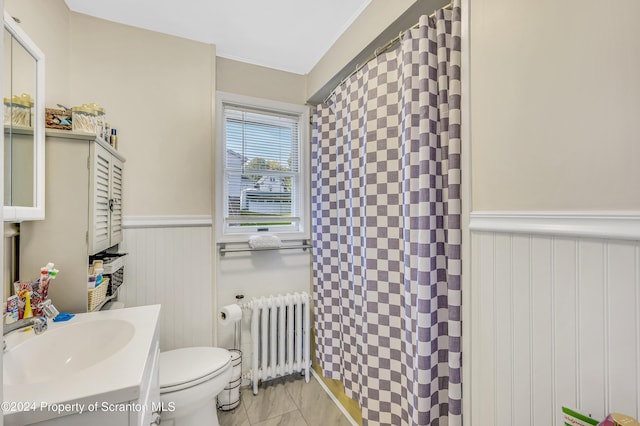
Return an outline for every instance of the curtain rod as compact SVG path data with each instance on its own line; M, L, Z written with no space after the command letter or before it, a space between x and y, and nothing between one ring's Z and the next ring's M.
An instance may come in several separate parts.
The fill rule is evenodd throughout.
M374 50L374 52L365 59L361 64L357 64L354 70L338 83L334 89L330 91L329 95L323 100L323 103L326 103L338 87L339 87L360 70L370 61L388 50L399 41L404 31L399 33L399 35L392 39L384 45ZM440 9L451 9L452 4L451 1ZM405 31L418 28L420 22L418 22ZM434 18L437 12L435 11L429 15L429 18Z

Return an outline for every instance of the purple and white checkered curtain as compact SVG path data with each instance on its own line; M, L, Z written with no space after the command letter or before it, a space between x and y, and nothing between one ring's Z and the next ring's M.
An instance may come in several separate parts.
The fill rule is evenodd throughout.
M460 140L460 0L455 0L452 10L439 10L435 18L421 17L418 28L403 33L399 47L374 59L334 92L327 102L318 106L315 117L312 164L312 205L315 321L317 356L326 377L343 381L346 394L361 404L364 425L461 425L461 379Z

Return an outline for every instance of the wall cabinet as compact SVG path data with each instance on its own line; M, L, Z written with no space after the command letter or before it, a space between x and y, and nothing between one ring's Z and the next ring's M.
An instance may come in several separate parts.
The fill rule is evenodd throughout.
M122 241L122 193L123 161L112 152L98 143L92 143L90 156L91 162L90 187L91 193L89 217L91 221L89 235L90 254L94 254L105 250Z
M42 221L21 223L20 232L20 247L19 276L21 280L35 279L41 267L52 261L61 272L49 287L49 297L60 311L87 312L87 288L89 256L105 250L116 252L122 239L122 190L125 159L107 143L91 135L65 131L47 130L45 147L46 153L46 218Z

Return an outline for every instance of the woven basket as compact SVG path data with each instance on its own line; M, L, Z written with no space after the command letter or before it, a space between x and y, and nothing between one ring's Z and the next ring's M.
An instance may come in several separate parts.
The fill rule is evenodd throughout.
M72 124L61 124L61 119L66 119L70 122L72 114L70 110L57 109L49 108L45 108L45 127L48 128L58 129L65 130L72 130Z
M109 280L108 278L104 278L100 285L92 289L88 289L88 311L92 311L96 309L105 299L108 286Z

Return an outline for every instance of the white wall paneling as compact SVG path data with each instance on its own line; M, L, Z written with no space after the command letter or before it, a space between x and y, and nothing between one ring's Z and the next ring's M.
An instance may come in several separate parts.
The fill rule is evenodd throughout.
M223 256L216 252L217 264L215 268L217 272L216 301L218 308L228 304L236 303L235 295L242 293L247 301L257 297L306 291L311 292L311 257L310 250L283 250L281 251L245 252L227 253ZM248 371L251 367L251 344L250 323L251 314L248 310L243 313L241 349L243 353L243 371ZM217 346L229 348L234 347L234 326L218 324L216 330ZM228 243L227 248L247 248L247 243Z
M211 220L189 217L164 217L159 220L150 220L130 217L125 219L124 241L120 250L128 253L123 286L118 298L128 307L160 303L162 306L160 320L160 343L162 351L189 346L211 346L213 342L213 324L216 308L212 305L213 297L211 257L212 231Z
M500 220L494 217L490 227L482 226L473 213L471 223L472 234L471 357L471 425L562 425L561 408L564 404L601 420L608 412L621 412L639 418L640 411L640 242L613 237L593 238L593 230L585 230L586 237L566 234L564 227L568 222L553 224L547 220L551 230L547 235L536 231L526 233L526 226L495 226ZM610 222L616 218L603 215L601 220Z
M233 327L217 324L218 312L222 306L236 302L235 294L243 294L247 300L256 297L311 290L311 256L309 250L228 253L224 257L212 252L212 221L211 216L140 216L124 218L124 241L120 250L129 254L125 270L125 282L118 298L128 306L135 306L158 303L162 304L160 338L161 350L200 345L208 346L215 345L228 348L233 347ZM250 323L250 312L245 312L243 324L243 362L246 367L251 354ZM230 248L247 247L246 243L231 244ZM212 259L216 259L217 265L212 265Z

